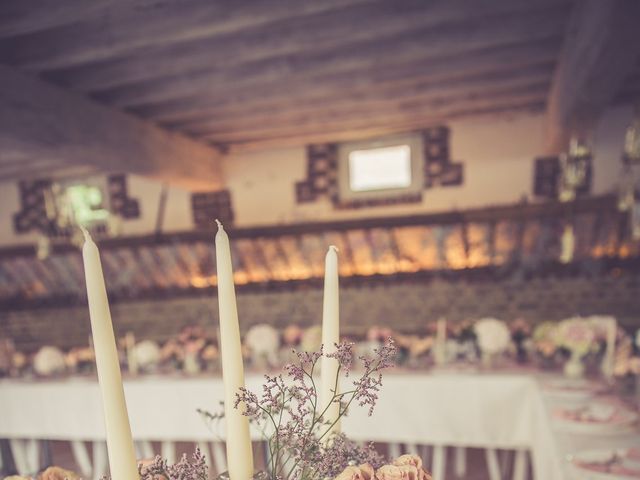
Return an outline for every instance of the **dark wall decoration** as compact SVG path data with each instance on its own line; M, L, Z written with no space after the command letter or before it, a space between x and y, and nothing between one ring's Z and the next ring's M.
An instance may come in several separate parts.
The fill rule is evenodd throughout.
M33 181L20 181L18 185L21 209L13 215L14 229L16 233L26 233L34 230L38 230L47 233L51 233L51 223L47 215L46 205L45 192L51 188L51 180L35 180Z
M307 175L305 179L295 184L296 203L306 203L313 202L321 198L329 198L336 209L348 209L391 205L401 203L418 203L422 201L422 194L413 192L405 195L364 199L348 200L340 199L338 191L338 144L316 144L307 146ZM450 149L449 145L450 131L445 125L422 130L424 149L424 188L458 186L463 184L464 176L464 168L462 162L452 162L450 156Z
M191 198L193 217L194 223L197 227L204 228L212 228L213 222L216 218L226 225L232 225L234 220L234 215L232 207L230 190L220 190L218 191L194 193Z
M557 198L560 175L560 163L558 157L542 157L534 160L534 185L533 187L534 195L540 197L550 199L555 199Z
M298 203L306 203L315 201L319 196L328 196L334 204L338 202L337 181L337 144L317 144L317 145L307 145L307 176L305 180L296 183L296 199Z
M449 140L450 134L449 128L445 126L431 128L423 131L424 153L425 163L424 168L425 188L430 188L440 186L458 186L463 184L463 164L459 162L452 162L450 158Z
M125 219L139 218L140 214L139 201L128 196L126 177L123 173L116 175L112 175L108 177L108 186L110 202L111 212L120 216Z

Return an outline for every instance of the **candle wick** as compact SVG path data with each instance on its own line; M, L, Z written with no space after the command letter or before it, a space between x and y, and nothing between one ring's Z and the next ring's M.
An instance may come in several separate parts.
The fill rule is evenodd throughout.
M222 224L219 220L220 219L215 219L215 221L219 229L223 229L224 228Z
M330 249L336 252L339 252L339 250L336 246L332 245L330 245L329 248Z
M83 234L85 241L90 241L92 240L90 235L88 231L84 226L80 225L79 226L79 227Z

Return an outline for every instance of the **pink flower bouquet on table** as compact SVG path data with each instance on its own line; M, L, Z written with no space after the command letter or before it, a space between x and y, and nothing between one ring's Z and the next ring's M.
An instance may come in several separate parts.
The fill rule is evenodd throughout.
M594 348L595 342L595 336L594 331L590 323L585 319L578 317L574 317L564 320L559 323L555 332L555 339L557 347L564 348L570 352L570 358L565 365L564 370L566 376L572 378L581 378L584 374L584 366L582 362L583 357L589 353Z

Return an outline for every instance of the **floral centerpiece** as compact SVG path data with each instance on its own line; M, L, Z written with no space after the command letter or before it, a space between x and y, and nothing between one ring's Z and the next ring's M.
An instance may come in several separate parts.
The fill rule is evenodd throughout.
M260 396L244 387L237 395L235 408L242 408L245 415L258 425L266 438L269 452L269 462L267 473L271 479L311 480L335 477L351 464L369 464L373 468L381 467L383 461L371 445L363 447L349 441L344 435L334 433L334 427L354 404L367 408L372 415L382 382L382 371L390 367L396 352L395 344L390 340L374 351L374 357L360 356L364 370L350 383L350 388L340 391L340 374L349 377L354 359L353 344L345 342L337 345L334 353L323 353L322 347L317 353L297 352L298 362L285 366L285 375L265 376L266 381ZM332 397L326 404L322 404L316 386L315 374L322 356L335 359L339 364ZM334 402L340 405L337 418L327 418L327 413Z
M579 317L575 317L564 320L559 323L555 332L556 345L569 351L570 357L566 363L564 368L564 372L567 377L574 378L580 378L584 375L585 369L582 359L586 355L591 351L594 345L595 335L592 327L588 321Z
M532 336L533 346L534 351L539 364L544 369L549 369L555 367L556 355L558 352L558 347L556 341L555 334L557 327L557 323L550 321L546 321L539 324L534 328Z
M245 337L244 342L251 365L257 369L274 368L278 363L279 359L280 339L280 335L274 327L268 324L259 324L251 327Z
M266 375L260 395L243 387L237 394L235 407L241 409L265 436L269 453L267 470L253 477L268 480L319 480L330 478L345 480L431 480L429 474L423 470L421 461L417 456L405 455L387 465L371 444L362 446L352 442L343 434L333 432L333 428L353 405L367 408L370 416L373 412L382 383L382 371L392 366L397 350L391 339L375 350L372 357L360 356L364 370L353 378L346 390L340 391L340 376L351 377L351 368L354 362L353 344L346 342L336 345L335 353L323 353L322 346L318 352L296 352L297 361L286 366L282 375ZM206 462L197 450L191 462L185 457L176 465L170 466L159 457L140 470L142 480L203 480L207 478ZM316 386L316 375L322 356L337 360L338 365L333 396L327 404L322 404ZM338 418L325 418L332 403L340 403ZM224 418L222 413L213 414L201 411L209 420L216 421Z
M485 318L477 321L474 326L478 346L482 354L483 363L487 366L491 366L496 356L505 352L509 347L511 340L511 333L505 322L492 318Z

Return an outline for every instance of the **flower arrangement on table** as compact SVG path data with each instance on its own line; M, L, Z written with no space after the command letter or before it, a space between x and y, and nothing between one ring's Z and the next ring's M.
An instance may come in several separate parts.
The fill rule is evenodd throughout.
M592 316L588 317L574 317L558 322L546 321L533 326L521 318L507 323L493 319L487 324L486 319L448 322L446 326L446 361L471 365L477 364L483 351L488 366L494 366L497 359L508 357L521 364L528 363L543 369L560 369L578 346L575 333L590 331L586 350L578 355L586 370L595 371L599 362L604 364L610 334L607 326L613 317ZM119 341L121 368L130 374L161 373L179 373L194 375L204 372L220 372L220 354L216 340L199 325L189 325L161 344L144 338L130 346L124 337ZM0 345L0 377L28 377L53 378L67 376L95 374L95 356L91 346L74 347L66 351L49 345L32 354L21 353L7 338ZM243 342L243 354L249 368L255 371L274 370L295 360L292 350L316 351L321 343L319 326L301 327L292 323L280 332L270 325L260 324L248 329ZM425 322L422 331L411 333L393 330L387 327L372 326L361 338L354 337L356 357L380 346L386 338L393 338L399 351L396 365L412 369L429 369L434 365L438 343L436 332L437 322ZM619 355L612 364L613 376L622 377L621 371L633 370L635 353L629 357L630 367L624 367L624 358ZM624 331L620 327L615 341L616 351L623 345ZM362 367L356 358L356 369ZM136 368L132 368L131 361L135 360ZM582 326L575 330L576 321ZM505 327L511 332L509 339ZM479 336L476 327L482 331Z
M265 438L269 454L266 475L268 479L312 480L336 477L348 467L360 466L373 471L383 466L383 459L370 444L363 447L349 440L344 434L339 433L337 427L352 405L368 408L368 414L372 415L382 384L382 372L392 366L397 352L394 342L390 339L374 350L372 356L355 356L353 343L345 342L336 345L333 353L326 353L322 347L316 352L295 352L296 361L285 366L283 375L266 375L261 395L243 387L236 395L235 408L240 410L258 428ZM317 384L320 361L323 357L336 360L338 366L330 399L323 399ZM224 413L213 414L201 411L209 421L215 422L223 419ZM356 359L362 363L364 369L353 377L352 367ZM349 386L345 391L341 391L342 378L350 379ZM336 417L330 416L333 404L338 406Z
M360 356L365 369L351 382L348 391L340 391L341 374L348 378L354 361L353 344L346 342L336 345L334 353L313 352L296 352L297 362L287 365L284 375L266 376L261 395L244 388L237 393L235 407L261 429L266 438L269 452L267 471L256 474L254 479L275 480L319 480L330 478L341 480L431 480L431 476L423 469L421 458L414 455L403 455L387 465L371 444L363 447L351 441L343 434L333 431L352 404L367 408L372 415L382 383L382 371L392 366L397 349L390 339L374 351L374 357ZM170 466L160 457L140 466L140 480L203 480L209 478L206 463L201 453L197 450L190 462L185 455L177 464ZM316 384L315 374L322 356L337 360L338 368L333 396L326 405L322 404ZM337 418L326 418L332 404L340 405ZM213 421L223 419L223 414L211 414L204 412Z
M497 357L507 351L511 343L511 333L506 323L494 318L484 318L476 322L474 326L478 346L482 354L483 364L486 366L491 366Z
M367 463L374 467L381 467L382 461L371 445L363 448L351 442L343 435L335 433L335 428L353 403L369 409L370 416L373 412L382 382L382 371L392 366L396 351L394 344L390 340L375 351L374 357L359 356L364 368L346 391L340 391L341 372L348 378L354 359L353 344L345 342L335 346L335 352L324 354L322 349L315 353L298 352L298 362L285 366L286 375L267 376L261 397L245 388L237 395L235 408L244 408L243 413L260 426L267 438L270 463L268 467L270 478L313 480L336 476L351 463L362 464ZM319 361L323 356L337 360L338 366L332 398L324 402L319 394L314 375L317 371ZM339 405L337 417L329 417L331 406Z
M546 321L539 324L534 328L532 336L533 348L536 359L539 366L544 369L550 369L555 367L556 361L556 357L558 353L558 348L555 337L556 322Z
M554 336L556 344L559 348L565 348L571 356L565 365L564 370L566 376L574 378L578 378L584 376L585 368L582 359L590 352L594 350L596 336L593 327L588 320L580 317L572 317L561 321L554 330Z

